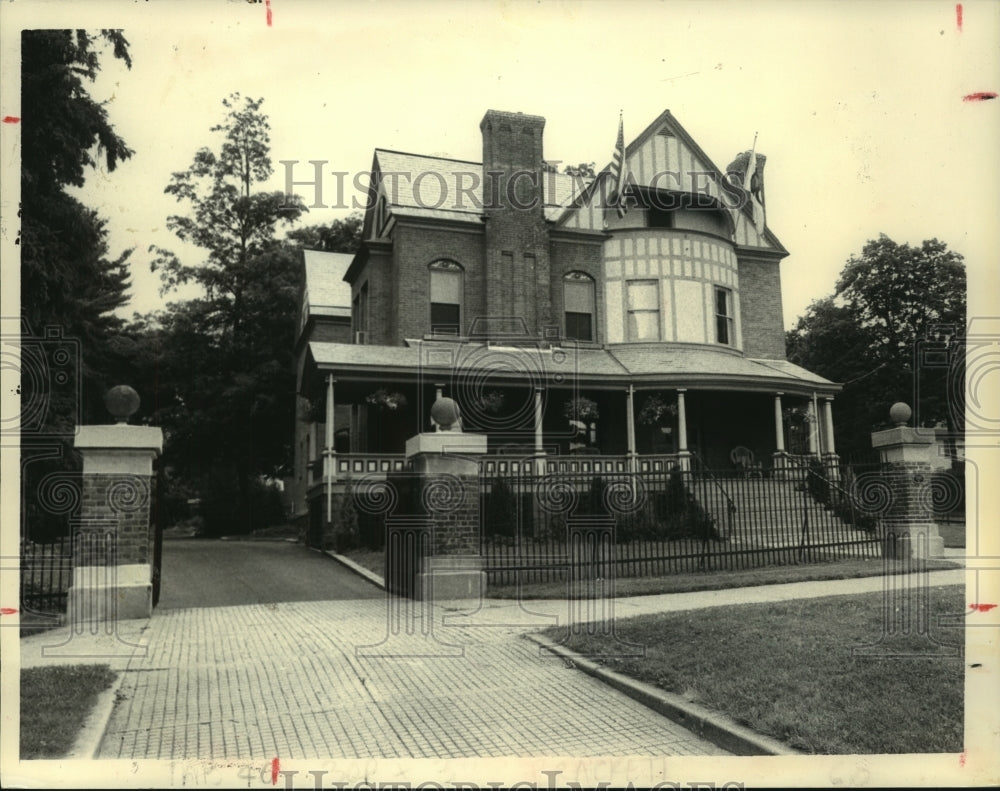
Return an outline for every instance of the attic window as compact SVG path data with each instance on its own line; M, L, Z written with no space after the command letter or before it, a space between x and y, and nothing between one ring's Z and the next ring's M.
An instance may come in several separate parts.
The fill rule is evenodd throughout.
M675 137L674 133L667 127L665 126L660 128L657 134L664 137Z
M656 228L675 228L674 217L674 211L652 205L646 210L646 221L647 227Z

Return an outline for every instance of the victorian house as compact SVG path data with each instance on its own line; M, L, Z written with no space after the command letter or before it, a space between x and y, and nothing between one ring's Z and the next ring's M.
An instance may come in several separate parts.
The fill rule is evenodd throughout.
M463 429L488 435L487 464L494 473L531 464L534 470L752 469L759 475L782 469L792 455L833 455L832 399L841 387L785 360L779 262L789 254L767 224L763 178L764 156L744 151L722 172L667 110L596 175L558 173L543 159L543 117L489 110L481 121L483 161L473 162L375 149L362 244L353 256L305 252L306 276L297 344L299 409L293 494L296 517L349 476L380 475L403 466L406 439L432 429L429 406L443 393L461 408Z

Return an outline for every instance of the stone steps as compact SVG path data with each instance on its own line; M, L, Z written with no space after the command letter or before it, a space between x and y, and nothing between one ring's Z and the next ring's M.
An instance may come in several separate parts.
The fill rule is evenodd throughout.
M732 542L746 546L775 547L795 547L801 544L803 521L808 518L806 544L811 545L862 541L869 535L853 527L799 488L802 484L795 480L750 479L737 481L720 480L717 484L700 482L692 489L695 497L714 519L718 529ZM729 496L737 508L730 524L729 501L724 494Z

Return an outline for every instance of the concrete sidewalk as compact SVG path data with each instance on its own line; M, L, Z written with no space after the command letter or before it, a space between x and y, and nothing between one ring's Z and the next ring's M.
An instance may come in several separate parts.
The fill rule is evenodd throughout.
M607 611L597 610L598 602L516 601L449 602L432 608L408 600L382 599L293 602L159 611L148 621L123 622L114 634L71 633L68 628L21 639L21 667L68 662L106 662L123 673L118 703L106 727L99 758L198 758L235 759L308 758L659 755L718 755L726 752L573 667L572 662L550 654L522 636L547 626L612 617L881 591L886 580L878 577L616 599ZM929 585L962 584L964 569L928 574Z
M500 624L543 627L551 625L551 618L560 618L560 624L570 621L593 621L604 617L621 619L650 614L824 597L879 592L890 586L895 590L920 584L917 575L896 575L889 577L878 576L838 580L822 580L692 592L659 594L609 599L606 604L592 600L570 601L554 599L486 599L481 602L457 602L450 605L456 610L465 609L463 613L453 612L445 617L455 623ZM928 572L927 583L929 587L964 584L966 572L964 568Z

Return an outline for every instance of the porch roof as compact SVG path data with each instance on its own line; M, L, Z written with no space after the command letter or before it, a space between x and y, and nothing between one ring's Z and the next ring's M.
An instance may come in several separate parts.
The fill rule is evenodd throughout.
M746 357L732 350L681 344L629 344L612 347L609 353L616 357L634 378L641 380L651 378L660 379L667 374L672 382L677 376L693 383L704 380L716 382L721 378L752 382L769 382L776 379L788 381L792 385L809 385L825 391L839 391L841 386L788 361Z
M787 361L748 358L735 351L677 344L624 344L605 348L506 346L498 343L435 341L411 341L405 346L377 346L315 341L309 344L309 355L316 368L347 381L449 381L466 374L501 382L570 387L575 380L588 387L620 389L627 386L764 391L780 390L798 394L835 393L842 387Z

